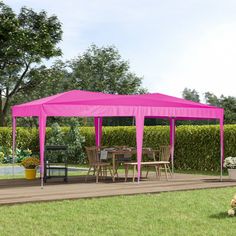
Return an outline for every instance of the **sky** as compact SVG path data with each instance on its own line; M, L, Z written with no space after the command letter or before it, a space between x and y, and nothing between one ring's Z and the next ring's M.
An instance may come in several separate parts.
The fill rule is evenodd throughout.
M63 52L63 59L68 60L80 55L92 44L103 46L114 45L119 51L123 59L129 61L131 71L143 78L143 87L147 88L149 92L156 92L181 97L185 87L197 90L203 99L203 93L209 91L218 96L222 94L226 96L236 96L235 84L236 83L236 0L230 0L114 0L8 0L3 1L18 13L22 6L32 7L35 11L46 10L49 15L55 14L62 23L63 32L63 40L59 45Z

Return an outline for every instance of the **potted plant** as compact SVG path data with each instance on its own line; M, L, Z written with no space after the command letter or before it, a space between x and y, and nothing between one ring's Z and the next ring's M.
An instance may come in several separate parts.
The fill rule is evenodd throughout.
M36 157L27 157L29 158L24 158L21 163L21 165L25 167L25 175L26 179L35 179L36 177L36 169L39 165L40 163L38 158Z
M236 180L236 157L230 157L232 156L225 158L224 163L224 167L228 169L229 177L231 179L232 179Z

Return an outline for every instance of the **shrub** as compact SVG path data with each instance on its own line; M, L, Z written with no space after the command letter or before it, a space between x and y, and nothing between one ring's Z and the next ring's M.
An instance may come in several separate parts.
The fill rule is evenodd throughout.
M220 141L219 126L179 126L176 133L175 158L175 165L177 169L201 170L202 171L209 170L207 171L219 170L220 166Z
M220 169L220 144L219 125L207 125L205 126L178 126L176 130L175 157L175 166L177 169L198 170L202 170L215 171ZM102 144L108 146L121 145L136 146L136 139L135 141L136 134L135 127L130 126L128 127L103 127ZM156 149L161 145L169 144L169 126L157 126L153 127L149 126L144 128L144 139L143 141L144 147L151 147ZM29 148L34 153L38 152L39 148L38 139L39 135L37 129L17 128L17 147L22 150ZM225 149L225 156L236 156L236 125L225 125L224 139ZM95 144L95 136L93 127L81 127L80 130L81 135L85 137L85 141L83 146L91 146ZM11 148L11 128L0 128L0 146L3 146L7 148ZM52 132L51 128L47 128L47 140L54 135ZM69 129L68 127L60 128L64 134L68 136Z
M12 153L12 149L8 147L4 147L0 146L0 153L2 153L2 157L0 154L0 163L12 163L13 159ZM17 163L19 163L25 158L31 156L32 153L31 150L27 149L26 150L22 150L18 148L16 148L15 153L15 160L13 160Z
M85 141L85 137L80 134L80 126L79 122L75 119L71 119L69 125L70 125L68 129L63 129L56 123L53 124L49 135L50 136L47 141L47 145L67 145L68 147L67 156L68 154L68 162L71 163L84 163L84 157L83 145ZM51 152L47 152L47 156L51 161L58 162L62 162L65 154L62 150L62 152L58 151L57 152L49 151Z
M4 153L2 152L0 152L0 163L3 163L4 157Z
M68 147L68 158L69 156L68 162L73 163L84 163L85 155L84 156L83 145L85 141L85 140L84 136L81 135L80 130L80 126L79 122L75 119L74 120L72 119L69 124L70 126L69 131L68 131L66 136L65 137L65 142Z

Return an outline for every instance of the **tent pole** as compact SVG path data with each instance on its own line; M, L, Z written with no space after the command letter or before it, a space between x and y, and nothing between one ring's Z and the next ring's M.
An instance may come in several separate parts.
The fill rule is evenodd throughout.
M102 121L103 121L102 117L99 117L99 146L103 145L102 144Z
M94 117L94 121L95 135L95 144L98 148L98 118L96 117Z
M171 154L171 162L172 174L174 174L174 154L175 138L175 120L176 119L172 118L170 120L170 138Z
M141 175L141 166L142 154L143 138L144 122L144 116L136 116L136 138L137 152L137 156L138 170L138 174L137 179L138 183L139 183Z
M224 154L224 124L223 117L221 117L220 120L220 159L221 161L220 166L221 164L220 169L220 181L222 181L223 170Z
M101 146L102 134L102 117L94 117L95 134L95 142L97 147L100 147Z
M14 179L15 171L15 157L16 141L16 118L17 117L13 116L12 121L12 142L13 140L12 147L12 175Z
M43 189L44 181L44 153L45 143L46 127L46 120L47 118L45 114L41 114L41 116L39 116L39 134L40 150L40 169L41 185L41 189Z

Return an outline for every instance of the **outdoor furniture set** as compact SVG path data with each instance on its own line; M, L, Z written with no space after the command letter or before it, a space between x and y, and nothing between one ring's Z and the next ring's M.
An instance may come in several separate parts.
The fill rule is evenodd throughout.
M125 181L127 181L129 168L132 168L133 172L132 178L134 183L135 179L135 174L138 164L137 162L132 160L132 156L136 154L136 149L131 147L122 146L120 147L114 147L110 148L102 147L86 147L86 151L89 163L89 169L85 180L87 181L87 179L91 171L93 171L93 174L96 175L96 181L97 183L100 175L104 179L107 175L108 169L113 181L114 182L116 178L119 178L118 173L118 169L120 165L123 165L125 170ZM156 177L160 179L161 175L161 169L164 169L166 178L168 181L168 171L171 177L172 173L170 169L170 146L160 146L160 150L154 150L150 148L143 148L142 152L144 156L147 155L150 160L141 162L141 167L145 167L147 171L146 174L146 179L151 168L155 168L156 173ZM158 160L156 159L158 155Z

